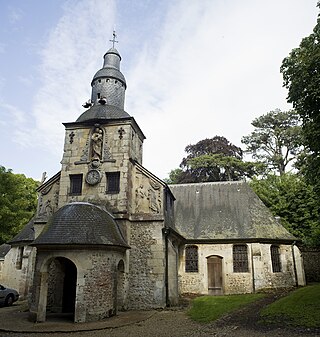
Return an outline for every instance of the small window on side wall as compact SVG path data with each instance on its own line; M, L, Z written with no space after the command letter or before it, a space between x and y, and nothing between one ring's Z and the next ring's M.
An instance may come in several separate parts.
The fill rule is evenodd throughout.
M109 194L115 193L119 193L120 189L120 172L107 172L106 174L107 184L106 189L106 193L111 193Z
M281 268L280 253L280 249L278 246L272 245L270 248L271 254L272 270L274 273L279 272L281 272Z
M82 174L76 174L74 175L70 175L70 191L69 195L81 195L82 191Z
M187 246L185 249L185 271L188 272L198 272L198 247L196 246Z
M235 245L233 247L233 272L247 272L249 271L248 264L248 258L247 245L243 244Z

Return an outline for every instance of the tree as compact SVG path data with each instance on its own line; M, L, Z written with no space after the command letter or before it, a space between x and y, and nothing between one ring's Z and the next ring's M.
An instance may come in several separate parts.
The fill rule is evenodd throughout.
M0 244L6 242L19 232L22 228L31 218L36 211L37 201L36 189L40 183L31 178L27 178L22 174L14 174L10 169L8 170L4 167L0 165Z
M250 184L253 189L264 203L272 212L275 216L279 216L281 222L293 235L302 240L303 244L309 246L315 246L320 247L320 223L319 219L320 213L320 207L316 200L316 195L311 185L306 182L304 178L296 174L285 173L279 176L273 174L269 175L265 178L260 180L253 178Z
M299 47L292 50L288 57L283 60L280 70L283 75L283 84L288 90L288 95L287 100L292 103L294 108L302 119L304 142L310 152L306 161L307 167L307 176L317 189L318 193L320 192L320 180L319 182L320 171L320 84L320 16L318 15L317 23L313 30L312 34L302 40ZM320 3L318 3L317 7L320 7Z
M299 115L293 110L286 112L277 109L253 120L252 124L255 128L253 132L247 136L244 136L241 141L247 146L246 151L247 153L251 153L253 158L263 162L272 171L277 172L281 175L285 173L289 163L294 162L302 150L301 141L301 129Z
M217 136L210 139L204 139L193 145L188 145L184 150L189 154L182 161L180 165L180 169L171 170L169 177L169 183L180 183L201 182L218 181L239 180L247 177L251 177L257 173L262 166L256 163L244 162L242 158L243 154L242 149L229 142L225 137Z

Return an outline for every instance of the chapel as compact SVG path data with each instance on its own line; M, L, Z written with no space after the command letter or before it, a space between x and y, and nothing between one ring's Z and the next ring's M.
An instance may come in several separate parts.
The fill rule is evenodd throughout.
M120 69L121 56L114 46L104 54L102 67L93 77L91 98L82 106L86 109L75 121L63 123L66 131L60 172L42 183L38 189L39 198L37 212L21 232L6 245L0 275L0 281L18 290L23 298L28 298L30 319L37 322L45 321L48 313L71 313L75 323L100 320L115 315L121 310L154 309L177 305L181 295L187 293L216 295L250 293L269 289L291 287L305 284L302 259L295 239L272 215L245 181L168 185L145 168L142 162L144 134L133 117L124 110L127 82Z

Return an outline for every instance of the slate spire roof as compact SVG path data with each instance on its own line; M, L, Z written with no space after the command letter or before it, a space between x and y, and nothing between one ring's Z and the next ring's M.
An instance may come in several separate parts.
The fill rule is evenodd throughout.
M104 61L103 68L98 71L94 76L91 85L97 79L102 78L100 79L107 78L112 78L116 79L120 81L124 84L126 89L126 81L124 76L121 72L120 69L120 65L121 57L118 51L114 48L110 48L106 53L104 56Z
M108 50L104 56L104 60L103 67L99 70L96 73L93 77L91 84L92 88L92 92L91 99L85 107L91 107L83 113L75 122L101 121L104 120L123 119L130 118L130 115L124 111L125 91L127 87L126 81L124 76L120 70L120 65L121 57L118 51L113 47Z
M124 110L112 105L106 104L102 105L98 104L96 104L79 116L76 122L81 122L94 121L98 122L99 120L101 121L119 119L126 119L131 118L129 114L125 111Z

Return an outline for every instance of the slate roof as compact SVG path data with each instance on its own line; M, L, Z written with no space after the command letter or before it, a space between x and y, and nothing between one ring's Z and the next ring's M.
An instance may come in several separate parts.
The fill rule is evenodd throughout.
M24 243L29 243L33 241L35 237L34 228L34 218L32 218L17 235L11 240L8 243L12 245L12 244L16 244L26 242Z
M257 239L268 240L292 241L296 240L274 217L269 210L252 190L246 182L214 182L212 183L203 183L172 185L169 186L176 199L175 204L175 227L178 232L188 240L248 240L253 241Z
M90 108L80 115L76 121L77 122L83 122L91 120L104 120L123 119L130 118L129 114L123 110L115 106L106 104L95 104Z
M109 60L108 55L113 54L117 55L119 59L121 62L121 58L120 54L117 49L113 48L111 48L105 53L104 58L104 63L103 68L98 71L97 72L94 76L91 85L96 79L109 77L117 79L121 81L125 86L126 88L126 81L124 76L121 72L119 68L119 64L115 65L112 61L110 64L110 58Z
M125 87L126 85L126 81L124 76L118 69L110 67L105 67L101 69L94 75L92 82L100 78L112 78L117 79L124 83Z
M4 259L6 255L9 251L11 247L9 244L3 243L5 244L0 245L0 260L3 260Z
M117 246L129 248L119 229L118 225L112 215L98 206L89 203L81 202L74 202L61 207L58 211L54 213L43 232L36 239L33 243L32 246L51 245L98 245Z

